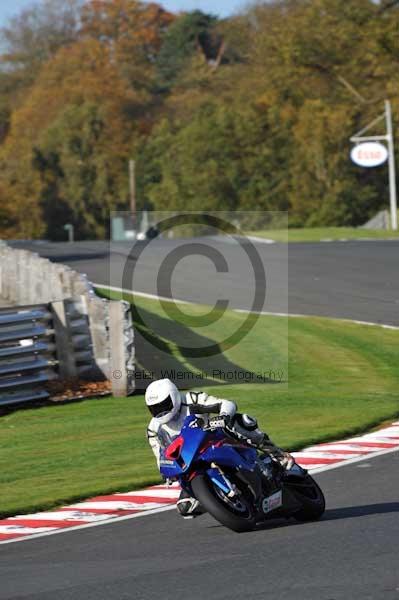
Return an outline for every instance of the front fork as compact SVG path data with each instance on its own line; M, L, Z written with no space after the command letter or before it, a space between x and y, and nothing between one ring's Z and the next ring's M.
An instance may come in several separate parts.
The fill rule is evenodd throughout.
M210 467L205 470L205 472L214 485L218 487L228 498L238 497L241 493L235 484L231 482L229 477L224 472L221 467L214 463L211 463ZM192 496L192 492L190 482L198 473L197 472L193 472L190 477L189 481L185 484L181 481L182 488L189 492Z
M236 497L240 493L236 486L232 483L219 466L214 463L212 463L210 468L206 471L208 476L214 484L220 488L226 495L227 497L232 498Z
M258 464L253 470L237 470L235 475L246 487L251 495L253 505L259 516L264 516L262 505L265 496L272 494L280 488L270 472L268 478ZM207 475L214 485L218 487L226 496L231 499L242 496L242 491L231 481L229 476L223 471L221 467L214 463L211 463L210 467L205 470ZM191 484L184 485L182 481L182 487L192 496ZM264 483L268 480L268 486L270 489L264 490ZM190 480L199 474L195 472L191 475Z

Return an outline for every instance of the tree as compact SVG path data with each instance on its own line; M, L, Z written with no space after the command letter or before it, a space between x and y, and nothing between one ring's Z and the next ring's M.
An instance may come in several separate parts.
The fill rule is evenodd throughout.
M40 144L34 150L34 166L40 173L43 186L41 194L41 203L48 230L47 235L53 239L61 239L65 236L63 225L68 222L74 225L76 234L79 239L104 238L109 231L110 210L123 210L127 205L126 199L127 193L126 169L127 157L123 150L124 141L122 131L114 131L112 136L107 120L107 111L98 103L85 102L79 106L73 105L67 106L47 131Z
M183 70L189 63L195 52L199 50L203 52L214 52L214 47L215 43L212 39L212 30L217 22L217 18L198 10L193 12L182 15L170 26L164 37L162 46L156 61L157 66L158 80L160 87L165 90L170 89ZM220 43L216 44L216 57Z
M147 169L152 175L147 181L146 192L148 198L156 209L223 210L278 210L287 208L279 179L275 175L278 154L273 156L269 137L272 133L266 115L252 106L225 106L214 103L203 106L189 123L172 126L165 121L157 128L143 156Z
M6 186L4 182L0 181L0 235L6 237L13 237L18 222L17 209L10 194L10 189Z
M134 154L139 163L139 204L162 208L289 210L292 225L360 224L387 202L386 166L366 171L353 166L349 159L349 136L376 117L382 109L382 98L391 98L395 127L399 128L399 36L399 2L388 0L273 0L259 3L236 17L221 21L200 11L174 16L157 4L128 0L88 0L68 26L68 18L56 23L44 12L57 42L34 21L22 20L21 35L9 39L7 66L0 71L0 191L3 200L0 221L11 235L61 237L65 220L72 221L81 237L103 236L107 230L108 211L122 206L126 199L128 159ZM31 38L24 31L37 35L38 43L29 55ZM46 0L41 7L57 6L62 0ZM66 8L80 4L72 1Z
M122 73L133 87L150 91L153 85L154 65L161 47L163 37L175 17L156 3L146 3L133 0L91 0L85 6L82 12L82 34L94 39L112 51L112 56Z
M0 31L0 41L2 52L0 56L0 144L4 140L9 130L12 111L22 103L29 87L33 84L42 66L61 48L74 42L78 38L79 24L79 12L83 0L45 0L40 3L33 4L28 8L23 10L9 21Z
M290 181L290 198L291 214L296 224L362 224L372 212L383 206L385 181L376 169L366 175L353 168L348 158L350 145L348 139L351 133L376 116L382 97L396 95L399 81L395 61L395 37L391 34L399 25L397 9L389 16L370 0L355 0L349 3L342 0L317 0L307 3L296 0L287 0L257 7L251 14L254 27L252 64L258 75L254 88L269 115L278 113L280 123L289 126L292 134L286 143L285 175Z
M63 49L45 66L22 107L14 112L9 133L0 155L3 167L2 177L12 185L21 207L35 199L35 213L43 215L48 224L47 236L59 237L59 229L64 223L54 223L59 214L66 214L66 205L82 236L104 235L107 223L106 213L120 201L127 186L125 165L127 160L135 123L128 122L127 115L137 108L139 100L122 79L109 57L109 50L94 40L86 40L75 44L71 49ZM22 209L20 217L21 228L25 216ZM99 204L104 204L100 211L96 208Z
M34 4L29 8L23 10L15 17L11 18L8 24L0 30L0 37L5 51L1 58L1 62L6 69L22 71L25 77L31 82L37 74L40 67L47 61L56 54L61 47L71 44L77 39L79 27L80 11L82 4L82 0L44 0L40 3Z

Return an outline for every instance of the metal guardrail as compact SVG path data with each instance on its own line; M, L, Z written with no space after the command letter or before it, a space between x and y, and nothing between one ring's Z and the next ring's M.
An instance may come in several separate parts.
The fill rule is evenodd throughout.
M100 298L86 276L73 270L68 266L52 262L28 251L15 249L0 240L0 299L15 306L26 305L32 309L48 304L52 313L60 377L67 380L82 379L93 381L110 381L114 395L121 396L130 395L135 389L134 368L135 352L132 319L127 307L123 303ZM37 329L33 332L39 340L44 337L43 324L38 317L34 323ZM14 340L17 345L19 332ZM28 322L25 327L32 327Z
M65 300L48 304L0 308L0 406L10 405L49 398L47 383L56 379L99 379L99 370L95 361L88 317L82 310L82 301Z
M53 323L53 317L50 305L14 307L0 308L0 406L9 405L48 398L49 394L45 387L46 383L58 377L58 364Z

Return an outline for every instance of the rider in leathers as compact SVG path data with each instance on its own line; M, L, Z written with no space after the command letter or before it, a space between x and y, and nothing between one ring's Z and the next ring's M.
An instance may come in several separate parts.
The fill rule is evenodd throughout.
M181 393L169 379L155 381L148 386L145 397L147 406L153 416L147 430L147 436L151 447L155 455L159 467L161 450L166 448L181 431L185 418L191 414L201 417L207 425L212 412L222 417L226 428L231 430L236 436L246 440L250 444L274 457L286 468L291 468L294 459L290 455L274 445L267 435L259 429L256 419L245 414L237 413L237 407L234 402L208 395L204 392L193 392ZM192 518L203 513L197 500L190 497L183 491L177 504L178 511L185 518Z

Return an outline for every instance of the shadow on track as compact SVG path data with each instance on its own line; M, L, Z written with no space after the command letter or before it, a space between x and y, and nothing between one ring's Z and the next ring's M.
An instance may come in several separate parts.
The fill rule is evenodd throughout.
M355 506L326 510L319 522L347 519L379 514L395 513L399 513L399 502L389 502L387 503L374 504L359 506ZM284 527L295 526L305 526L319 521L312 521L305 523L296 522L293 518L287 519L276 518L258 525L254 531L250 531L239 535L246 535L267 530L272 530ZM207 529L226 529L223 525L215 523L208 525Z
M399 512L399 502L389 502L387 503L374 504L359 506L354 506L335 509L327 509L321 521L337 520L360 517L370 515L391 513L395 513Z

